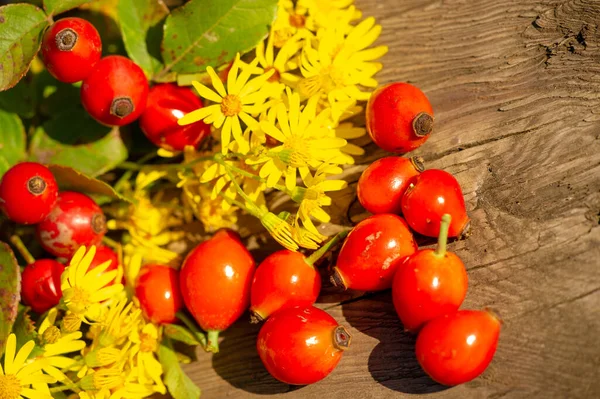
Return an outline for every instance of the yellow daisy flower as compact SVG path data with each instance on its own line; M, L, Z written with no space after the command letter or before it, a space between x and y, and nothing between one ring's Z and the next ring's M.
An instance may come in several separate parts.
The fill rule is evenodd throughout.
M156 358L156 353L158 349L160 339L158 327L150 322L145 324L140 324L141 329L134 329L130 335L130 341L134 344L129 354L132 369L137 371L137 379L143 386L154 385L156 391L165 394L166 388L162 381L163 368L161 364Z
M31 361L27 360L35 345L33 339L27 342L16 353L16 338L15 334L10 334L7 339L4 357L4 368L0 363L0 397L3 399L18 399L22 398L41 399L51 399L52 397L47 389L47 384L55 383L56 379L50 375L44 374L41 370L42 366L37 360Z
M266 81L275 73L274 69L249 80L251 75L258 63L257 58L248 66L241 66L238 54L228 74L227 83L227 90L212 67L207 67L207 71L211 77L212 84L216 92L196 81L192 82L200 96L217 104L201 108L187 114L178 120L179 125L185 125L197 122L201 120L208 124L212 124L215 128L221 128L221 137L222 153L227 154L232 135L241 147L247 151L248 144L244 139L240 119L249 127L258 123L251 115L260 113L261 107L270 93L261 90Z
M330 0L326 1L318 0L298 0L296 7L296 13L308 13L306 24L311 30L317 30L318 28L330 26L333 21L338 21L341 19L346 19L343 14L349 14L348 23L353 20L360 19L362 15L361 11L352 6L354 0Z
M102 328L97 337L97 343L102 347L108 347L122 344L126 339L134 328L136 328L142 321L142 316L141 309L132 302L128 301L128 298L124 298L110 305L107 313L105 319L100 322Z
M274 86L272 90L278 98L283 91L280 82L288 86L293 86L301 79L296 75L289 72L295 65L289 61L299 52L302 46L299 41L306 36L302 34L296 34L286 42L275 56L274 46L273 41L275 36L272 29L267 39L267 43L261 41L258 45L255 50L256 57L262 69L259 69L259 73L264 73L274 69L273 75L268 80L266 84Z
M69 266L66 268L61 277L61 287L63 295L61 302L74 314L83 316L94 307L98 307L102 302L111 298L124 289L121 283L109 285L113 283L118 273L118 270L106 271L110 264L108 261L91 270L88 270L96 252L96 246L91 246L89 250L82 246L77 251L71 260Z

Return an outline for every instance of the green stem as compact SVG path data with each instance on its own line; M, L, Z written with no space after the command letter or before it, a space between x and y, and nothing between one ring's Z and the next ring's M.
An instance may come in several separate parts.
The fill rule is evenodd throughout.
M68 384L70 385L65 385L57 387L50 388L50 393L55 393L67 391L67 390L78 391L80 390L80 388L78 384Z
M208 342L205 348L206 351L209 352L217 353L219 352L219 348L218 339L220 331L210 330L207 331L208 338Z
M438 244L434 254L439 257L443 257L446 253L447 249L447 243L449 227L451 222L451 214L443 214L440 224L440 230L438 238Z
M133 174L133 170L127 170L117 181L114 185L114 190L118 192L121 192L126 182L131 178Z
M349 234L350 230L346 230L339 233L332 238L325 244L318 249L305 259L306 263L312 266L316 262L320 259L330 250L338 243L342 240Z
M260 219L265 213L262 211L255 205L253 200L244 192L235 179L235 177L230 170L226 168L226 171L232 183L236 189L239 195L245 200L247 205L244 207L247 212L256 217Z
M12 235L9 240L18 251L26 262L28 263L26 264L33 264L35 261L35 259L31 254L22 241L20 237L16 235Z
M200 331L196 325L196 323L189 318L184 312L181 311L176 313L177 318L185 324L188 328L194 335L196 337L203 347L207 347L207 340L205 334Z
M102 239L102 242L106 244L108 246L114 249L119 249L120 245L118 242L106 236L105 235Z
M215 161L223 166L228 169L236 173L244 176L261 182L266 184L266 179L262 178L259 176L237 167L226 163L222 158L215 158ZM289 190L285 187L281 185L277 184L272 187L280 191L284 192L291 196Z
M138 171L142 169L143 167L143 165L138 164L134 162L125 161L116 166L118 167L116 168L123 169L133 171Z

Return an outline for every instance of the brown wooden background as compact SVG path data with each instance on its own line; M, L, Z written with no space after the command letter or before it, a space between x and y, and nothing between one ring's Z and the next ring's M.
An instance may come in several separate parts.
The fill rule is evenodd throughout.
M472 383L449 389L439 386L421 372L413 353L414 339L403 332L387 292L376 294L342 293L326 285L321 306L352 330L353 342L337 369L326 379L312 386L296 388L276 382L263 368L254 348L258 327L249 325L247 315L224 334L220 355L198 354L198 361L185 368L202 389L204 398L244 398L271 395L275 398L363 398L414 397L428 393L430 398L600 398L600 0L355 0L366 16L373 15L384 26L381 41L390 47L380 81L409 81L421 87L432 101L436 115L436 127L430 140L413 154L423 155L429 168L442 168L455 174L462 185L473 224L472 237L449 245L466 263L471 281L464 308L496 307L505 320L497 355L488 370ZM364 164L385 155L370 143ZM336 223L345 223L346 204L337 209ZM353 195L350 189L339 197L337 203L350 204ZM350 169L350 179L355 181L363 167Z

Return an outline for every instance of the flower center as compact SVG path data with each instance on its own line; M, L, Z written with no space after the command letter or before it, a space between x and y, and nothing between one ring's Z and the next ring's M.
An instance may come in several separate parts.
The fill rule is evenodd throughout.
M77 286L73 286L73 293L71 297L70 302L74 303L75 305L81 309L86 309L92 304L89 292L85 289Z
M278 70L272 66L270 66L265 69L264 73L268 73L269 71L274 70L274 73L269 77L268 82L279 82L281 76Z
M221 108L222 113L227 117L231 117L239 114L242 110L242 104L240 98L236 95L230 95L232 94L226 96L222 99Z
M306 17L303 15L294 13L289 15L289 21L290 25L296 28L302 28L304 27L306 22Z
M53 344L57 342L61 338L61 334L59 329L55 326L51 326L46 329L42 335L43 340L45 344Z
M154 352L156 349L157 345L157 341L155 338L148 334L142 333L140 336L141 342L140 346L140 350L143 352Z
M0 375L0 399L16 399L20 397L21 389L21 385L19 379L14 375Z

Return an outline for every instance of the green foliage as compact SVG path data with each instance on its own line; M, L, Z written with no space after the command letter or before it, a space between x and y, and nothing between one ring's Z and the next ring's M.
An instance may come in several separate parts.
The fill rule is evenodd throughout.
M13 333L15 334L17 341L17 350L21 348L24 344L31 340L35 339L37 337L37 333L35 330L35 325L30 316L30 308L19 304L19 309L17 317L13 325Z
M0 109L0 177L13 165L26 158L26 138L24 128L20 119L16 114L7 112Z
M28 70L30 64L40 47L42 33L49 23L46 14L40 9L30 4L11 4L0 7L0 52L0 91L6 90L16 85Z
M48 165L49 168L53 174L61 190L68 190L77 191L85 193L106 196L111 198L129 202L129 199L120 195L108 184L88 176L70 167L61 165Z
M176 324L167 324L163 326L164 335L176 341L182 342L188 345L195 346L202 344L194 335L191 331L184 327Z
M200 397L201 391L185 373L180 366L177 355L173 348L171 340L168 338L164 338L159 349L159 360L163 366L164 372L164 382L168 389L170 394L176 399L196 399Z
M72 9L92 1L94 0L44 0L43 2L44 8L48 15L54 15L65 12Z
M9 246L5 242L0 242L0 359L4 351L7 338L11 332L12 327L18 313L18 306L20 299L20 270L14 255Z
M166 21L165 26L162 53L166 65L164 71L174 71L180 73L194 73L203 71L208 66L216 66L227 62L233 59L237 52L245 52L250 50L267 35L269 26L275 18L277 4L277 0L193 0L173 11Z
M9 90L0 93L0 109L16 114L24 118L30 118L34 117L37 103L37 93L34 85L31 79L23 78L16 86Z

